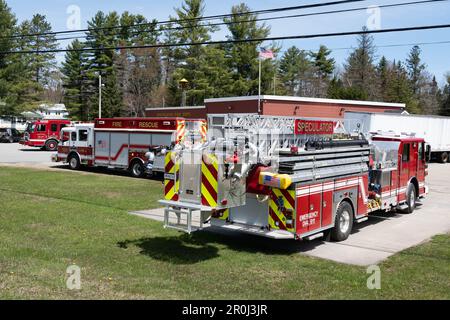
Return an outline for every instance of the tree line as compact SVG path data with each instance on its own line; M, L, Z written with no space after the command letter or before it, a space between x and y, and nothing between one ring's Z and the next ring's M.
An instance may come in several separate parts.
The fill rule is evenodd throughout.
M98 11L88 23L88 30L82 40L75 39L70 45L62 63L58 64L54 53L17 54L0 54L0 114L17 114L44 102L65 104L74 119L89 120L98 116L99 89L99 76L102 76L102 117L143 116L147 107L180 106L184 90L187 105L202 105L205 98L256 95L258 91L259 52L262 42L247 42L133 49L102 50L109 47L145 46L161 44L184 44L209 42L219 26L201 20L205 10L204 0L185 0L169 19L171 22L162 26L155 20L150 20L139 14ZM264 46L276 53L276 58L262 61L262 94L269 94L406 103L408 112L450 115L450 74L445 86L440 88L434 76L428 72L418 46L413 47L405 61L390 60L386 57L378 58L373 37L362 33L358 38L358 45L350 54L343 65L339 66L331 56L332 51L322 44L317 51L309 51L293 46L282 53L280 43L271 43ZM58 40L45 16L38 14L19 24L4 0L0 0L0 52L29 50L38 51L58 48ZM245 3L231 7L231 15L223 19L228 40L263 39L270 35L271 27L257 21L258 17ZM181 85L181 79L188 80L187 84ZM86 47L94 50L83 51ZM37 36L19 36L29 34Z

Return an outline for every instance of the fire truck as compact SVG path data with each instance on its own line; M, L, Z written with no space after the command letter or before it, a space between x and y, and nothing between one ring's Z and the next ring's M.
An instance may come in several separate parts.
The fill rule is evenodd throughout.
M66 162L72 170L78 170L83 165L91 167L103 167L128 170L133 177L142 177L146 174L151 175L164 172L164 157L160 154L165 149L180 143L190 143L185 139L206 141L206 120L174 118L112 118L110 119L96 119L94 123L77 124L63 129L61 135L62 144L58 148L58 152L53 158L53 162Z
M390 134L369 137L357 132L347 132L340 121L268 116L249 114L209 115L208 122L208 142L189 146L178 145L166 154L164 199L159 201L164 207L164 226L189 233L211 226L278 239L313 239L322 237L336 241L342 241L348 238L354 224L367 220L370 213L400 210L411 214L420 200L428 192L425 180L427 173L426 145L424 139ZM200 225L193 225L193 214L200 215Z
M54 120L40 120L29 123L28 124L20 144L33 147L39 147L45 150L50 151L56 151L58 146L60 134L61 130L66 127L71 125L71 120L66 120L56 119Z

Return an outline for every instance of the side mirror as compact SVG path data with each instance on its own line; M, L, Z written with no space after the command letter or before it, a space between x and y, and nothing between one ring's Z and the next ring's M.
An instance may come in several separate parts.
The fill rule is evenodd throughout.
M431 146L428 144L426 144L426 151L425 158L426 162L430 162L431 160Z

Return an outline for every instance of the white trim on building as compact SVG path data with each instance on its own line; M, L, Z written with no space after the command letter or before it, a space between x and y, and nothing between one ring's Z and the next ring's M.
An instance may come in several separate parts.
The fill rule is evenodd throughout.
M303 102L317 103L338 104L357 105L366 106L383 107L406 108L406 105L402 103L390 103L369 101L349 100L330 99L322 98L296 97L285 96L265 95L259 96L248 96L232 97L222 98L206 99L205 103L232 102L237 101L260 100L273 100L280 101Z

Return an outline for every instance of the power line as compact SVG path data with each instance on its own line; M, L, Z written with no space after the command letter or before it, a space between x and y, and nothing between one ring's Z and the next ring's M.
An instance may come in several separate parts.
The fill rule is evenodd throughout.
M418 46L429 45L433 45L450 44L450 40L443 40L445 41L424 42L405 43L397 44L395 44L375 45L376 48L381 48L400 47L409 47L417 45ZM340 47L336 48L327 48L332 51L345 50L353 50L357 48L355 47ZM282 50L278 52L277 51L277 56L281 55L287 52L287 50ZM315 49L302 49L300 50L307 51L311 51Z
M196 18L184 19L175 19L157 22L149 22L145 23L122 26L101 27L93 28L60 31L29 34L24 34L0 37L0 39L11 38L19 38L41 36L47 36L52 35L85 32L103 30L126 29L143 26L150 26L164 24L191 22L197 21L222 19L228 17L240 16L242 13L235 14L231 13L229 14L225 14L206 16ZM313 4L294 6L276 8L259 10L245 12L244 14L267 14L285 11L299 10L306 9L329 6L359 2L363 2L367 0L343 0L339 1L335 1ZM437 1L447 1L445 0L434 0Z
M439 25L431 25L396 28L373 30L369 30L353 31L332 33L286 36L281 36L262 38L231 40L208 41L193 43L164 43L152 45L119 46L96 48L66 49L37 50L9 51L0 52L1 55L12 54L36 54L49 53L72 52L84 52L116 50L126 50L155 48L176 47L206 45L216 45L238 43L246 43L270 41L290 40L301 39L308 39L330 37L336 37L356 35L367 34L376 34L413 31L441 29L450 28L450 24L443 24Z
M266 21L304 17L323 15L332 14L353 12L367 10L367 7L358 7L356 8L344 9L310 13L281 16L263 18L259 18L250 20L243 20L239 21L215 23L209 24L209 26L214 26L229 25L245 23L254 22ZM406 6L424 4L429 4L442 2L450 0L423 0L419 1L407 2L391 4L376 6L381 9ZM193 27L174 27L170 28L167 28L156 30L154 32L189 29ZM58 41L78 39L86 38L88 35L80 35L80 36L60 38L55 39ZM153 31L144 30L130 32L134 35L144 33L148 33ZM207 24L202 26L208 26Z

